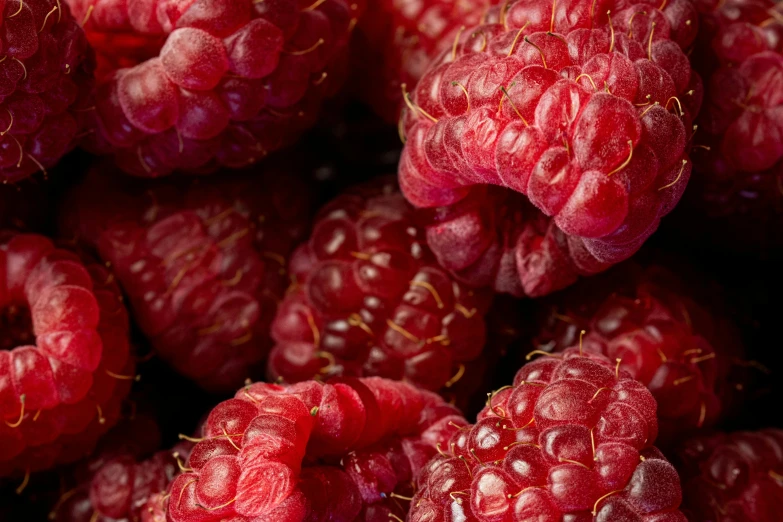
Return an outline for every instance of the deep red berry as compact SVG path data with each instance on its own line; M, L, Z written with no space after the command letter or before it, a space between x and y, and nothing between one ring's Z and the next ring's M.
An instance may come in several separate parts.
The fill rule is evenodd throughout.
M465 422L457 410L432 393L419 390L408 384L377 378L349 379L323 384L310 380L288 387L259 383L243 387L233 399L222 402L211 411L202 430L202 439L194 446L184 472L174 480L163 503L169 522L208 522L222 520L241 522L268 520L292 522L322 520L373 521L404 517L412 494L411 484L424 464ZM151 506L150 520L156 520L161 511Z
M659 445L668 447L689 432L710 427L727 417L733 407L738 405L748 386L737 364L742 364L743 348L736 328L727 318L719 314L720 302L705 303L709 308L697 302L697 292L662 266L652 266L644 269L639 266L626 265L577 286L543 306L540 329L534 341L536 349L557 352L581 343L584 350L603 354L611 360L620 360L620 368L649 388L658 405L657 415L661 430Z
M142 511L151 497L165 491L179 470L178 463L186 461L193 444L188 442L181 443L171 450L155 452L160 446L160 437L153 422L147 419L133 419L120 424L108 434L92 458L74 471L73 477L78 483L62 495L50 513L49 519L58 522L81 522L86 519L98 522L118 520L141 520Z
M57 248L44 236L6 232L0 241L0 271L3 275L0 291L0 307L3 334L0 341L0 475L21 474L47 469L57 464L75 461L89 453L98 438L117 421L121 402L128 392L133 378L135 362L130 354L127 312L114 277L105 267L83 260L72 252Z
M63 215L64 233L92 245L103 260L111 265L130 301L134 317L158 354L179 372L211 390L232 390L256 372L270 349L269 328L278 303L288 285L287 258L294 246L306 233L309 226L309 200L307 186L289 172L277 176L270 172L262 178L250 173L232 176L227 175L209 184L186 181L142 182L130 179L117 179L110 168L106 170L98 168L72 195Z
M684 522L685 518L678 510L682 495L678 474L653 445L657 432L655 400L647 389L601 355L581 355L576 347L557 355L543 357L525 365L517 373L514 384L491 394L487 406L474 425L459 430L439 455L429 463L418 479L417 488L408 522L467 520L478 522L556 521L567 520L592 521L651 521Z
M487 0L377 0L368 3L367 10L359 25L359 43L352 50L356 56L353 74L360 93L378 114L388 121L396 123L403 103L402 86L412 89L427 69L428 64L444 50L451 47L462 26L471 27L479 23L490 4L498 2Z
M268 364L269 378L289 382L339 375L352 376L378 376L406 381L433 391L450 387L464 377L466 382L483 375L480 359L485 340L484 314L489 303L487 292L473 291L458 283L438 265L426 245L414 211L391 181L380 180L341 195L322 210L309 241L298 248L289 265L294 282L279 308L271 332L276 342Z
M53 166L73 145L82 128L82 120L92 104L94 58L84 34L65 3L57 0L8 0L0 3L0 27L2 31L2 73L0 77L0 183L15 182Z
M420 208L449 205L466 198L472 185L497 185L522 193L568 237L575 237L594 264L613 264L632 255L680 199L692 169L686 148L701 99L700 81L682 50L694 40L698 18L689 0L678 0L657 5L647 2L518 0L490 10L484 24L464 30L454 46L437 57L409 97L404 117L406 145L399 169L400 183L407 198ZM476 238L465 230L450 247L437 253L442 258L459 257Z
M781 224L780 216L783 202L780 188L783 184L783 6L773 0L731 0L723 2L703 0L697 2L704 29L699 36L699 44L692 60L694 67L705 77L705 103L694 139L697 146L694 150L695 188L688 193L695 212L686 219L698 221L701 229L712 227L719 232L711 235L722 244L780 244L776 234Z
M117 166L132 174L145 177L164 176L175 170L194 171L213 170L220 166L236 168L251 164L296 139L316 118L322 99L334 93L344 79L350 33L364 9L364 0L286 1L221 0L166 0L141 2L125 0L68 0L102 59L95 108L90 114L94 131L83 142L92 152L115 155Z
M776 429L766 429L756 432L739 432L728 434L721 433L690 439L684 443L678 455L680 462L678 468L683 480L684 510L690 522L707 522L717 520L730 520L760 522L776 522L783 517L783 431Z

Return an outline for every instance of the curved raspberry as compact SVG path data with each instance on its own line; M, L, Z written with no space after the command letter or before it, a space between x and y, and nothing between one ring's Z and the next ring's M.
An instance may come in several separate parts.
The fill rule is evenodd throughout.
M455 408L433 393L419 390L408 384L377 378L345 378L325 384L309 381L286 387L263 383L249 385L238 391L235 398L221 403L211 411L202 431L202 438L192 449L185 471L172 482L164 503L169 522L230 520L240 522L271 520L294 522L309 520L342 520L371 521L405 517L413 479L429 458L466 422Z
M106 75L99 81L91 123L95 130L83 142L91 152L115 155L117 165L128 173L144 177L159 177L177 170L202 172L222 166L239 168L255 162L274 150L289 144L314 123L322 100L338 89L346 73L349 36L364 7L364 0L272 0L261 2L250 0L159 0L140 2L121 0L68 0L79 19L83 19L88 38L98 49Z
M661 430L658 444L667 447L690 432L707 429L726 417L748 387L743 375L733 367L743 351L737 330L726 318L715 313L721 304L712 302L709 309L696 302L696 292L665 268L653 265L646 268L632 265L626 265L602 276L586 282L545 306L540 328L533 345L540 350L557 352L581 342L585 351L600 353L612 360L620 360L620 368L627 371L650 390L658 405L657 415Z
M81 129L93 89L94 58L84 34L65 3L57 0L8 0L0 4L0 18L2 54L0 81L0 179L2 183L16 182L42 170L53 167L66 152L71 149Z
M382 377L405 380L418 386L435 391L465 379L464 385L483 374L480 355L485 341L484 313L489 305L489 294L470 290L454 281L437 263L427 248L413 209L391 181L381 180L343 194L325 207L316 221L310 240L297 249L290 262L290 270L295 282L280 307L272 325L272 335L276 342L268 363L268 377L286 382L296 382L317 377L341 375Z
M678 466L683 482L684 503L683 510L691 522L706 522L716 520L732 520L754 522L773 522L780 519L783 502L783 429L765 429L755 432L718 433L714 435L694 438L685 442L679 452L680 465Z
M705 107L697 121L699 127L694 139L698 145L694 151L695 187L689 194L696 218L705 215L713 221L697 220L719 231L713 236L720 241L720 236L732 237L731 243L779 243L776 232L781 226L783 170L783 6L773 0L730 0L725 2L709 1L697 2L704 28L693 61L694 66L705 78ZM727 225L735 233L726 234Z
M107 521L112 520L140 520L142 511L152 496L166 490L178 471L178 459L187 459L193 443L183 442L171 450L154 452L159 448L160 441L154 422L146 419L140 421L134 419L118 425L106 438L113 439L110 444L102 444L94 457L73 473L73 478L80 482L62 496L50 513L49 519L58 522L81 522L85 520Z
M355 74L363 96L377 113L389 122L397 123L403 101L402 85L413 88L424 73L429 63L443 51L451 47L462 26L470 27L479 23L490 2L486 0L468 0L456 2L449 0L378 0L368 3L367 10L359 25L361 44L354 47L356 58Z
M480 522L510 522L534 520L544 522L567 520L594 521L650 521L685 522L685 518L678 510L682 495L679 478L674 468L653 445L657 431L655 401L648 390L602 355L581 355L578 349L572 348L560 354L539 359L521 367L512 384L493 393L475 425L464 428L453 435L447 451L432 460L418 477L418 489L408 518L409 522L464 520Z
M603 259L613 256L615 249L607 248L597 256L586 247L586 242L581 238L565 234L552 220L537 209L523 195L498 187L473 187L467 196L455 204L423 212L428 245L436 256L440 265L447 269L459 280L472 286L492 288L496 291L519 296L539 297L569 286L580 276L594 275L612 265Z
M94 246L102 259L111 265L130 301L134 318L159 355L178 371L209 390L224 391L234 389L258 369L271 347L269 330L277 305L289 282L286 271L287 257L309 228L309 191L295 175L269 172L262 179L254 174L225 175L208 184L186 181L143 182L111 175L112 169L96 169L72 195L63 216L65 233Z
M98 438L117 421L122 400L129 391L135 363L130 355L128 318L119 289L112 275L105 267L84 261L72 252L57 248L44 236L7 232L0 239L0 273L4 274L0 297L3 331L0 344L0 476L38 471L81 458L90 452Z
M407 102L404 126L407 141L399 169L400 183L407 198L420 208L450 205L466 197L470 186L492 184L522 193L562 231L582 244L588 256L608 266L632 255L657 227L660 219L675 206L684 190L692 168L686 150L692 123L700 104L700 79L692 71L683 50L695 38L697 15L689 0L679 0L656 6L649 2L569 0L561 2L518 0L491 11L484 24L463 32L456 45L433 62ZM459 255L461 244L439 254L444 257Z

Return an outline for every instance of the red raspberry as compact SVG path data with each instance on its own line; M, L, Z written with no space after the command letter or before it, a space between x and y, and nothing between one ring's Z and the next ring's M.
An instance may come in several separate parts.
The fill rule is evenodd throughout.
M235 389L262 364L271 346L269 328L279 300L290 282L286 272L287 257L308 229L309 200L307 187L291 173L275 175L269 171L262 179L255 174L225 175L210 183L167 181L140 182L132 179L117 179L109 170L103 173L96 171L73 194L63 217L66 232L95 247L103 260L111 264L131 303L134 317L158 354L178 371L209 390L224 391Z
M107 437L116 439L108 446L103 444L97 455L74 472L74 478L82 481L62 495L49 516L54 522L79 522L90 520L98 522L120 520L139 520L143 509L151 496L167 489L177 472L179 459L187 459L193 444L189 442L180 443L172 450L153 453L159 446L160 442L154 422L145 419L144 421L133 420L117 426ZM140 445L139 436L143 441Z
M347 378L326 384L310 381L288 387L259 383L247 386L212 410L202 430L203 439L194 446L184 472L171 483L165 505L169 522L232 520L238 522L277 520L289 522L322 520L377 521L405 517L413 479L442 443L466 423L457 410L432 393L419 390L408 384L377 378Z
M426 219L427 243L437 257L439 263L461 281L474 286L492 288L496 291L519 296L539 297L569 286L580 276L592 275L608 268L611 264L601 260L616 254L616 249L607 248L597 256L587 248L584 238L566 235L552 220L537 209L523 195L498 187L474 187L465 198L455 204L430 210Z
M235 168L251 164L292 141L314 122L322 99L334 93L344 80L349 36L364 7L364 0L219 0L152 0L143 2L126 0L68 0L77 18L82 19L89 38L102 57L102 70L92 122L96 131L87 137L85 144L92 152L115 155L119 167L132 174L145 177L165 176L174 170L199 171L225 166Z
M485 340L484 314L489 304L487 292L474 292L454 281L437 263L425 245L422 230L417 226L415 212L391 181L381 180L343 194L325 207L316 221L310 240L297 249L290 262L290 270L295 282L280 307L272 325L272 335L276 342L268 363L269 379L292 382L338 375L383 377L404 380L434 392L465 378L464 386L484 373L480 358Z
M653 445L657 431L655 400L647 389L601 355L582 355L574 348L557 355L541 358L522 367L514 378L514 384L491 394L488 404L476 423L455 433L445 452L432 460L418 478L418 489L408 518L409 522L466 520L471 522L560 521L614 521L685 522L685 517L677 510L682 499L679 478L674 468Z
M557 352L581 342L585 351L603 354L611 360L621 360L620 367L650 390L658 405L658 419L661 429L659 444L667 447L689 432L708 428L724 418L737 403L747 384L735 364L743 351L738 333L726 317L714 313L720 304L713 302L710 311L698 304L688 286L663 267L653 266L644 269L639 266L627 265L575 287L546 306L541 328L533 342L539 350Z
M426 71L428 64L443 51L451 47L456 35L463 26L471 27L478 24L490 3L499 3L495 0L377 0L368 4L367 11L360 24L359 44L353 47L357 54L355 72L360 92L378 114L389 122L397 123L402 105L402 84L412 89Z
M0 183L16 182L38 171L53 167L72 146L79 133L85 111L92 102L94 58L84 34L65 3L57 0L7 0L0 3L0 25L2 29L3 69L0 87Z
M134 359L130 356L128 318L119 289L112 275L102 266L83 261L74 253L55 247L50 240L42 236L7 232L0 240L0 273L4 274L0 297L3 336L0 340L0 433L0 476L44 470L62 463L71 462L88 454L99 437L117 421L122 400L128 393L134 370Z
M739 432L728 434L723 433L691 439L684 443L679 453L680 464L678 468L683 480L684 505L683 510L691 522L729 521L774 522L781 520L783 501L783 429L765 429L757 432Z
M575 237L592 265L610 265L630 256L658 226L659 220L675 206L685 188L691 169L686 150L692 123L700 104L700 81L681 50L694 40L698 18L690 0L658 1L572 0L561 1L517 0L492 10L485 24L464 31L454 45L433 62L409 99L405 119L406 145L399 168L400 182L407 199L419 207L450 205L466 197L472 185L496 184L523 194L563 232L564 238ZM442 258L458 258L476 238L467 230L449 248L437 253Z
M779 242L776 235L782 223L783 199L780 189L783 184L783 5L772 0L701 0L697 3L705 30L700 35L701 44L693 61L694 66L705 78L706 96L695 139L699 145L694 153L697 186L690 192L697 217L701 214L723 221L708 223L720 232L714 235L732 238L721 243ZM727 234L725 225L732 226L733 233Z

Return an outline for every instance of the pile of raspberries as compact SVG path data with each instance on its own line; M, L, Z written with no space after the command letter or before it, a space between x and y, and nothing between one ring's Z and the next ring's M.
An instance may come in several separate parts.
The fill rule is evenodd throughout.
M0 0L0 520L77 522L783 522L783 429L780 333L783 245L783 3L776 0Z

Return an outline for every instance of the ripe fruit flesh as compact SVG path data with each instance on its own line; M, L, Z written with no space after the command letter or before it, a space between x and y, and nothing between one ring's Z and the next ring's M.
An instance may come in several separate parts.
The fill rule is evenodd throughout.
M264 520L283 520L293 522L313 520L371 521L405 517L413 478L421 467L451 435L466 423L457 410L432 393L419 390L407 384L378 378L348 379L325 384L309 381L286 387L262 383L250 384L212 410L202 430L202 439L193 448L185 471L171 484L165 506L168 521L177 522L230 520L240 522Z
M130 354L128 318L119 288L112 275L105 267L82 259L72 252L55 247L49 239L38 235L4 232L0 241L0 273L4 274L0 296L3 330L0 353L0 458L0 476L34 472L76 460L90 453L98 438L117 421L121 402L128 392L133 378L135 362Z
M620 368L649 388L658 405L657 415L660 427L659 445L667 448L692 432L707 429L724 419L739 405L741 396L751 391L742 360L743 350L737 330L720 311L720 302L697 302L697 285L689 285L662 266L647 266L625 265L575 287L566 294L553 299L542 307L543 315L538 322L541 326L534 341L535 348L555 353L580 342L587 351L603 354L611 360L620 360ZM753 373L753 377L762 377L761 373Z
M479 414L477 423L455 433L446 450L429 463L418 479L418 488L408 522L459 520L491 522L584 520L589 521L686 521L678 509L681 499L680 483L676 471L653 445L657 432L655 401L647 389L603 356L591 354L582 355L576 347L559 354L540 358L522 367L517 374L513 384L490 394L487 407Z
M721 234L709 234L723 244L734 246L766 243L779 247L778 233L783 199L780 189L783 179L783 5L772 0L731 0L724 2L704 0L697 2L704 29L700 34L693 62L705 79L705 107L697 122L699 127L694 139L698 147L694 148L695 188L688 193L697 219L703 214L713 221L698 219L701 231L721 230ZM725 234L728 225L733 233Z
M683 444L679 452L680 463L678 470L683 478L684 510L690 522L706 522L716 520L730 520L760 522L773 522L781 519L783 502L783 431L779 429L765 429L755 432L720 433L690 439Z
M309 197L307 189L295 175L267 172L263 180L252 174L226 175L211 183L173 181L147 182L117 179L116 175L99 168L71 195L61 218L64 233L95 248L103 260L111 264L130 301L134 317L158 354L178 371L209 390L224 391L234 389L256 372L271 348L269 329L278 302L288 285L286 258L308 228Z
M406 145L399 169L400 183L407 198L418 207L448 206L466 198L475 185L498 185L525 195L537 209L549 216L566 237L575 237L594 264L608 266L632 255L678 202L692 170L686 147L702 99L699 75L693 74L684 52L694 39L698 22L695 9L688 0L679 0L654 7L645 2L518 0L490 10L484 24L462 32L455 45L436 58L409 97L404 117ZM442 258L458 256L472 237L465 233L454 246L437 253Z
M358 39L361 44L354 47L356 64L354 72L356 82L360 85L360 93L378 114L391 123L397 123L402 105L402 85L412 89L424 73L429 63L444 50L451 47L456 35L463 26L471 27L478 24L490 4L489 0L377 0L368 4L367 12L360 22Z
M101 58L100 78L90 122L94 130L83 142L91 152L115 155L117 165L128 173L144 177L160 177L175 170L192 171L214 170L221 166L239 168L255 162L274 150L290 144L315 121L322 99L335 93L344 79L350 33L364 9L364 0L286 1L221 0L162 0L145 2L122 0L68 0Z
M279 309L272 326L272 335L276 342L268 364L269 379L290 382L340 375L351 376L377 376L403 380L433 391L456 384L464 386L483 375L481 353L485 340L484 314L489 304L488 292L473 291L455 281L438 265L424 243L424 236L413 210L390 180L379 180L342 194L325 207L316 221L310 240L299 247L291 259L290 268L294 282Z
M0 27L2 31L2 76L0 87L0 183L12 183L28 177L36 172L53 167L66 152L71 149L82 129L82 121L92 102L94 58L84 34L66 4L57 0L7 0L0 3Z

